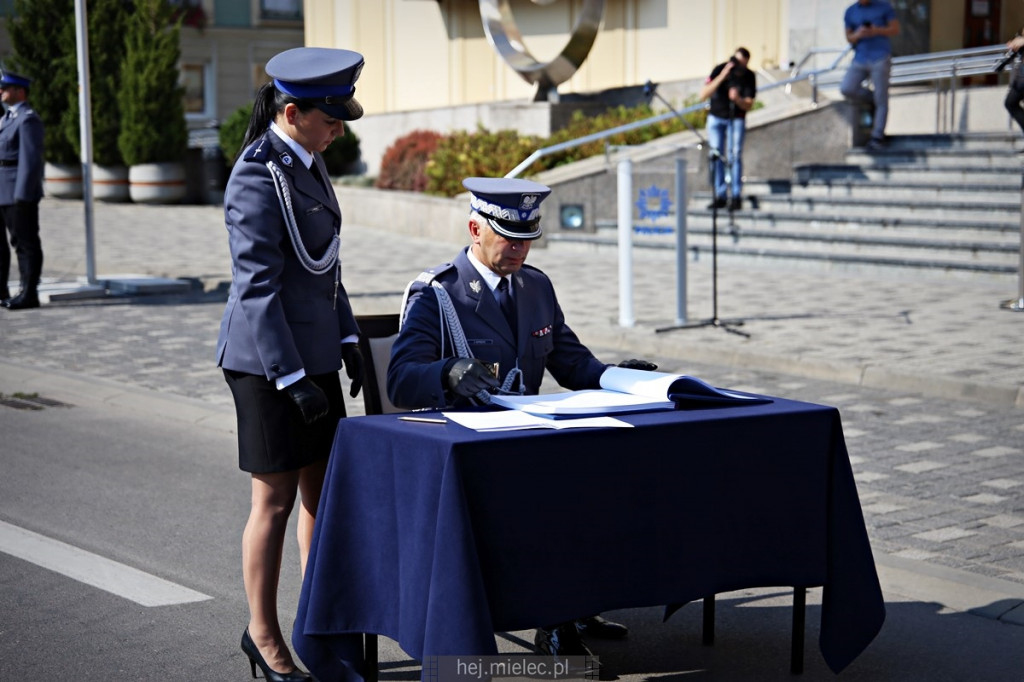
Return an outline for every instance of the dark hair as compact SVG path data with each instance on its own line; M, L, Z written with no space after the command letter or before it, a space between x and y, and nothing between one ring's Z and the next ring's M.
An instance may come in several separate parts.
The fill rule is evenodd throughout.
M750 52L744 47L739 47L735 50L734 54L738 53L738 54L742 55L744 59L749 60L750 58Z
M303 114L316 106L307 100L303 100L287 94L277 89L271 81L261 87L256 96L251 116L239 151L239 155L254 142L264 134L278 113L282 112L287 104L294 103Z

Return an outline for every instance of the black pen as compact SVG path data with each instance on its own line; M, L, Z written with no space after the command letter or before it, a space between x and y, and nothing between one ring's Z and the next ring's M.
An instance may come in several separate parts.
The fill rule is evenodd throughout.
M398 419L405 421L434 424L447 424L447 419L432 418L408 416L402 416Z

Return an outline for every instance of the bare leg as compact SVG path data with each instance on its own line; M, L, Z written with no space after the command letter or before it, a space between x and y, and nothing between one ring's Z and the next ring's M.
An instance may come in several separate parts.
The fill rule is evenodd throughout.
M296 668L280 628L277 609L277 598L284 541L289 516L295 501L300 471L268 474L253 474L251 512L242 538L243 577L250 613L249 634L269 666L275 671L286 673Z

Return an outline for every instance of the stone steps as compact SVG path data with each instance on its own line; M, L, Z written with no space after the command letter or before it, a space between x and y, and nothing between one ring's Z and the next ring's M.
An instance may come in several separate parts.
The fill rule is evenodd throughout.
M997 133L973 135L921 135L892 137L889 149L871 153L856 148L847 153L845 164L808 164L795 167L792 179L745 181L744 206L739 212L718 211L717 249L721 258L888 271L929 272L960 276L1010 279L1020 269L1022 160L1019 136ZM712 211L706 207L712 196L699 192L690 198L687 213L687 252L691 258L704 258L712 249ZM633 241L636 248L675 250L674 215L657 221L635 224ZM615 221L603 221L593 235L571 234L552 235L552 242L565 245L590 243L596 248L617 248Z
M1015 205L1019 208L1021 200L1020 177L1010 177L1008 181L981 183L957 182L899 182L880 180L855 180L835 178L822 179L818 178L789 185L789 195L796 198L807 199L827 198L899 202L904 203L910 200L938 205L948 204ZM744 194L757 198L781 193L779 187L763 182L752 181L744 184Z

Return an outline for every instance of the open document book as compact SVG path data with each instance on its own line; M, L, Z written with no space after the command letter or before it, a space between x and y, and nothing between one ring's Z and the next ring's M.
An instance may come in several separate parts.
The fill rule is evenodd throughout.
M491 397L492 404L529 413L551 417L592 415L672 409L677 406L686 407L757 404L771 402L770 398L717 388L695 377L614 367L610 367L600 376L601 389L586 390L531 396L512 396L496 395Z

